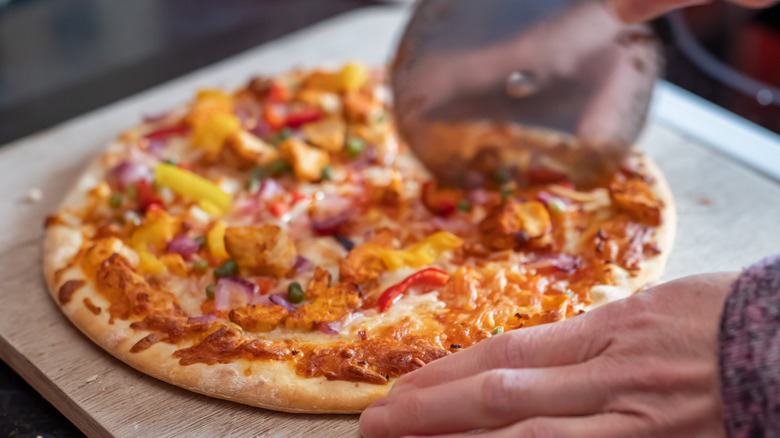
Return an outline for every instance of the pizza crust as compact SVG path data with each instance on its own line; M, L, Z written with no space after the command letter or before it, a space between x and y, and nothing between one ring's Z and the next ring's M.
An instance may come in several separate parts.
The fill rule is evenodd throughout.
M94 282L77 266L69 266L69 261L78 251L83 241L81 229L77 224L69 224L56 223L49 227L44 244L44 273L50 292L65 314L85 335L119 360L148 375L180 387L209 396L264 408L293 413L359 413L373 401L386 395L392 386L394 379L384 386L343 381L330 381L324 378L305 378L297 375L288 362L236 360L230 363L213 365L197 364L183 366L172 356L179 346L159 342L142 352L130 353L131 347L149 333L131 329L129 321L117 320L110 325L107 309L110 304L97 292ZM673 243L676 225L676 213L672 194L660 170L649 158L643 157L642 161L645 171L656 180L651 189L664 202L663 223L656 231L657 241L662 251L659 255L643 261L638 276L620 279L616 285L602 288L603 299L589 308L629 296L649 283L660 278ZM67 209L85 205L87 192L101 181L105 170L100 158L91 163L67 195L59 211L60 215L67 216ZM69 303L63 304L59 301L58 291L68 280L82 280L86 283L75 292ZM103 311L96 316L84 306L83 301L87 297Z
M624 271L616 279L616 284L608 286L598 286L591 290L591 297L594 303L587 307L586 311L592 310L604 304L628 297L657 281L661 278L667 261L673 247L677 224L677 214L673 194L665 178L655 162L646 156L642 156L640 165L646 174L653 178L654 182L651 186L652 192L665 204L662 213L662 223L655 231L656 241L661 251L658 255L642 261L639 273L633 277L629 276Z

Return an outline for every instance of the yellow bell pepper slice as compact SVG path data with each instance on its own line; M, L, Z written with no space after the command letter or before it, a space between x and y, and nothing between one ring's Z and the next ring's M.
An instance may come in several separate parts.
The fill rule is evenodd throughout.
M158 250L164 249L168 241L173 238L178 228L178 221L170 216L163 210L155 210L148 213L146 217L146 223L136 229L131 238L131 246L138 254L141 268L146 271L154 274L158 274L164 272L166 268L165 264L158 259L150 250L150 246Z
M431 264L443 255L445 252L455 250L463 245L463 240L451 233L444 231L440 231L410 246L403 250L395 250L379 247L375 247L373 251L377 257L381 260L387 269L392 271L407 267L415 268Z
M218 258L228 258L230 257L226 250L224 238L225 239L226 224L222 221L216 221L207 234L207 245L213 257Z
M187 115L185 120L195 128L216 114L232 114L234 107L234 97L217 89L203 89L199 91L191 111Z
M193 147L198 148L205 149L211 158L215 158L229 137L241 131L241 122L235 115L227 113L216 113L198 120L194 125L192 140Z
M352 92L360 90L367 81L369 77L369 71L362 63L348 63L343 67L339 73L340 84L343 91Z
M178 194L200 202L207 202L217 209L221 215L226 213L229 208L232 201L232 196L224 191L214 183L187 170L168 164L160 164L155 169L155 180L158 185L169 188Z

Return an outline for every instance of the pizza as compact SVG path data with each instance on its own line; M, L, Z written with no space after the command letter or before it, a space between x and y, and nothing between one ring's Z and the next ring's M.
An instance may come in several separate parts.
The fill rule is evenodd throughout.
M673 200L661 173L647 157L633 152L619 171L595 188L581 191L553 171L530 174L528 186L518 187L507 168L495 172L492 188L455 189L438 185L397 137L384 71L353 63L336 70L298 70L272 77L256 77L237 90L202 89L190 103L149 118L118 136L83 172L56 213L46 219L44 273L53 298L73 324L107 352L144 373L197 393L279 411L323 413L356 413L387 392L398 377L503 332L569 319L595 306L628 296L659 276L671 248L675 224Z

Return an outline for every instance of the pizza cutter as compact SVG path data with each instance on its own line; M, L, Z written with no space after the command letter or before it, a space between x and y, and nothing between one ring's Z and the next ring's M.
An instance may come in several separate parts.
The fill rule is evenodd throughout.
M661 71L661 45L647 24L624 24L615 19L602 0L419 0L402 38L390 71L398 130L417 156L443 184L466 187L499 185L512 179L521 185L567 180L583 187L594 185L616 170L633 146L643 126L655 83Z

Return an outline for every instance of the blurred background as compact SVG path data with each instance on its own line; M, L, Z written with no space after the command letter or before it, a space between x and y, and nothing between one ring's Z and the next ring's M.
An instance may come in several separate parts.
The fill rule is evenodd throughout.
M0 145L115 101L328 17L360 7L388 2L365 0L110 0L0 0ZM738 8L722 2L680 11L673 21L676 44L667 48L667 78L672 82L773 131L780 132L780 6L759 11Z
M0 0L0 145L36 132L296 30L341 13L371 5L387 5L388 1L370 0ZM666 47L668 80L722 107L780 134L780 6L758 11L737 8L721 1L675 13L669 20L676 44ZM18 437L79 436L79 432L0 361L0 436Z

